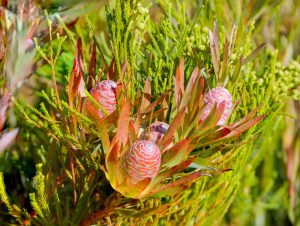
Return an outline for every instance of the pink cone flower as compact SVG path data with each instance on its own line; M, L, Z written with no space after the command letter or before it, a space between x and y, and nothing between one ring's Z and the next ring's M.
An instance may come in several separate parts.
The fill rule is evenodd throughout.
M146 140L141 140L139 141L135 141L127 152L122 156L121 160L120 169L123 175L129 178L129 181L134 184L135 184L147 178L154 178L158 174L160 166L161 160L161 153L158 147L154 142Z
M116 97L116 89L117 85L114 81L110 80L103 80L96 84L97 85L93 88L92 88L90 92L94 99L105 109L108 114L110 114L116 110L116 106L117 102ZM87 111L92 114L95 113L101 118L105 117L106 116L104 112L100 109L96 109L93 104L89 101L87 101L86 106Z
M143 133L142 133L140 138L143 139L152 141L157 144L161 141L163 137L167 130L168 130L169 126L167 123L159 121L152 123L149 127L145 129Z
M229 115L230 109L232 105L232 97L228 90L222 87L216 87L218 88L214 88L207 92L204 96L204 102L206 105L203 112L201 118L200 116L200 121L204 121L211 111L214 105L217 104L217 108L224 100L225 102L225 107L222 115L217 124L218 125L224 125Z

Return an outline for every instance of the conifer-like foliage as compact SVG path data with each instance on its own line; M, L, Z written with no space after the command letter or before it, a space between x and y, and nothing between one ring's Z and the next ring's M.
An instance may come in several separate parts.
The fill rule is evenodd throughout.
M290 4L270 1L261 2L227 1L160 1L115 0L111 1L71 1L67 4L57 0L52 3L25 1L4 3L1 16L1 47L10 51L0 57L3 74L1 78L0 137L1 164L0 187L1 210L8 214L0 215L0 220L8 224L37 225L168 225L180 224L185 225L245 224L252 225L251 213L257 208L257 219L264 212L265 225L271 225L278 210L278 225L285 222L297 223L299 216L299 199L297 195L299 140L297 136L297 126L289 126L283 139L286 117L295 117L283 111L294 103L299 107L300 65L289 51L282 55L281 45L266 38L263 32L268 26L268 17L284 17L283 13L274 8ZM298 50L291 33L289 46ZM276 177L276 167L287 167L287 171L279 170L280 177ZM285 215L278 205L282 199L284 203ZM282 154L278 150L286 150L284 164ZM300 29L295 27L294 33L299 33ZM12 19L7 16L14 11ZM23 11L25 4L29 11ZM8 32L15 29L15 33Z

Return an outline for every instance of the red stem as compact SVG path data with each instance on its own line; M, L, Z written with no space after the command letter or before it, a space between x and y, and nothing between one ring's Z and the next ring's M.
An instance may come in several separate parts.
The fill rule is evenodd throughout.
M77 199L76 184L75 175L75 171L73 159L71 156L70 164L72 177L73 192L74 200L74 207L76 207Z

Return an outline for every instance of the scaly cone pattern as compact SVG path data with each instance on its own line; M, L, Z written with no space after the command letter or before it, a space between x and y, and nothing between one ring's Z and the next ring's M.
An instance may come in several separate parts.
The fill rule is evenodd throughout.
M163 137L167 130L168 130L169 126L167 123L159 121L152 123L149 127L145 129L143 133L141 134L140 139L148 140L152 141L157 144L161 141Z
M228 90L226 88L220 87L216 87L218 88L214 88L207 92L204 96L204 102L206 105L200 118L200 121L204 121L207 117L211 111L214 105L217 104L217 108L223 101L225 101L225 105L223 114L222 115L217 124L218 125L224 125L229 115L230 109L232 105L232 97Z
M103 108L108 114L110 114L116 110L116 101L117 103L116 96L116 89L117 85L114 81L110 80L103 80L96 84L96 85L90 92L93 97ZM101 110L96 109L90 101L89 100L86 104L86 108L88 112L92 113L96 112L99 117L101 118L105 117L105 113Z
M131 183L135 184L147 178L154 178L158 174L160 166L161 160L161 153L158 147L154 142L147 140L141 140L133 143L129 150L122 156L120 164L120 169L122 174L126 177L128 177Z

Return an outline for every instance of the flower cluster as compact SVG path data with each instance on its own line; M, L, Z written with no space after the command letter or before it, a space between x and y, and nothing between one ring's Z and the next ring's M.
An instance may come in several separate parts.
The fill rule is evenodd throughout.
M183 68L184 64L183 59L177 69L174 87L174 93L176 105L170 121L161 116L159 121L157 116L162 115L159 109L168 94L164 94L152 103L149 100L149 92L151 85L149 77L145 85L144 95L136 98L135 106L131 106L131 102L122 91L117 91L117 82L110 80L99 81L89 92L98 106L88 99L86 103L86 112L96 120L100 120L99 125L106 128L101 132L112 131L101 137L101 141L105 149L105 173L113 188L126 197L139 198L158 195L162 192L179 192L187 188L189 184L199 177L206 174L197 170L187 173L182 172L192 164L201 148L206 147L211 144L221 144L238 138L241 133L262 120L263 116L252 119L255 111L240 121L227 125L227 121L236 105L232 101L231 93L224 86L205 90L204 78L200 77L198 68L194 69L185 88L183 84L184 76ZM169 183L165 182L175 175L178 179ZM111 130L115 121L117 126ZM193 150L193 156L189 155Z

